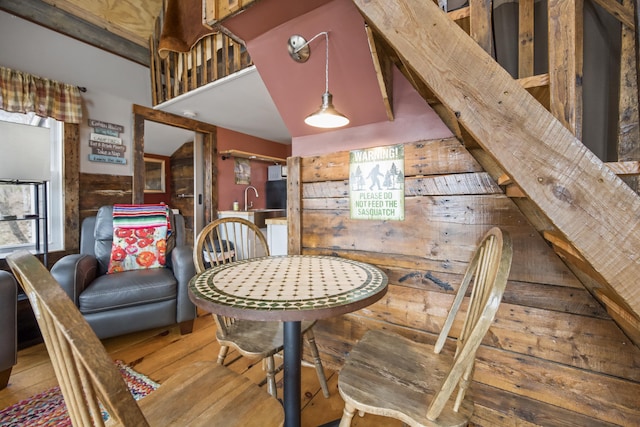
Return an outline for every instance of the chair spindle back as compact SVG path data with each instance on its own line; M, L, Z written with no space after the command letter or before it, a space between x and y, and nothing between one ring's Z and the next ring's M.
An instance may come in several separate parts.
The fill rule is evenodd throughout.
M225 264L234 261L254 258L269 255L269 251L266 239L258 227L253 223L242 218L222 218L211 222L200 232L194 246L193 258L197 274L210 267Z
M193 257L196 272L200 273L208 268L229 263L235 261L255 258L269 255L269 249L266 239L260 229L253 223L242 218L234 217L216 219L202 229L197 238L194 246ZM220 315L214 315L219 330L223 337L227 336L227 327L234 323L234 319Z
M115 364L94 332L68 296L43 265L36 257L24 250L7 256L7 261L14 274L28 296L41 331L73 425L78 426L104 426L100 405L101 402L108 414L123 425L148 426L147 422Z
M470 285L473 283L466 314L457 343L453 364L441 387L428 408L427 419L434 420L438 417L455 388L458 384L458 392L454 406L456 412L459 408L472 377L476 353L494 318L502 298L509 274L513 252L511 239L508 233L494 227L486 233L467 268L435 346L434 352L439 353L442 349Z

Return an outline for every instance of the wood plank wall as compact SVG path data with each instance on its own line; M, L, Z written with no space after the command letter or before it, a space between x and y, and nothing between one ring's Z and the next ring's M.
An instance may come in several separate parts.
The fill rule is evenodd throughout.
M634 346L517 208L456 138L405 144L405 221L367 221L350 219L348 200L349 152L343 152L311 157L289 159L290 169L290 203L300 209L289 209L289 215L299 214L301 233L292 235L290 248L301 247L301 252L309 254L331 254L374 263L389 275L389 292L383 300L358 312L318 322L315 331L323 362L329 367L339 370L353 343L368 329L388 329L419 341L434 343L465 267L481 236L492 226L498 226L510 233L514 243L514 256L509 283L495 322L478 353L472 393L477 403L473 423L486 426L537 425L585 426L640 425L640 349Z
M171 157L171 184L173 191L171 195L171 201L170 206L175 209L179 209L180 213L184 216L185 222L186 239L185 244L193 246L194 222L194 146L193 142L189 142L182 145ZM181 197L177 196L184 195Z
M80 223L87 217L96 215L99 208L104 205L112 205L118 203L132 203L132 177L128 176L80 173L80 196L79 200L80 212Z

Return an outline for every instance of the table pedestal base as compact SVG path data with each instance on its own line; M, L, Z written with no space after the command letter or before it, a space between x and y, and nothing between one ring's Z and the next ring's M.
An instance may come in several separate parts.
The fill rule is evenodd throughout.
M301 321L284 322L283 338L284 344L284 393L285 427L299 427L301 423Z

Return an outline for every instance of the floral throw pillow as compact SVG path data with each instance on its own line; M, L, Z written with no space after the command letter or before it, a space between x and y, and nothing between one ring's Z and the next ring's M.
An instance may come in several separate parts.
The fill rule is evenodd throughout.
M114 273L133 270L165 267L166 262L167 236L171 233L168 208L165 204L153 205L121 205L115 204L113 210L113 222L114 230L112 248L108 273Z

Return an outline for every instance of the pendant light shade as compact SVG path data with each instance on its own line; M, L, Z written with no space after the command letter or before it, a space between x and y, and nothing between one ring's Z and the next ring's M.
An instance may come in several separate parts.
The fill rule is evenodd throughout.
M332 101L332 94L326 91L322 96L322 103L319 109L305 118L305 123L311 126L322 128L335 128L344 126L349 123L349 119L334 108Z
M332 95L329 91L329 79L328 75L329 69L329 55L328 32L321 32L311 38L308 42L300 36L296 35L290 37L288 47L290 56L297 62L306 62L310 55L309 43L319 36L324 35L326 42L325 79L325 91L322 96L322 102L319 109L305 118L305 123L313 127L326 128L336 128L344 126L349 123L349 119L344 115L337 111L333 105L332 99Z

